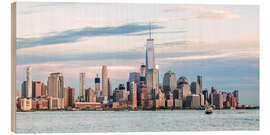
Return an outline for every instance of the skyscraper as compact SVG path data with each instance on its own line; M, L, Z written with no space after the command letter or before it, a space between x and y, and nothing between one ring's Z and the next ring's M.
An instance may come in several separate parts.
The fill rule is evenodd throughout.
M108 78L108 96L113 96L112 85L112 83L110 78Z
M32 68L33 67L29 66L27 68L27 76L26 80L27 78L26 92L26 96L28 97L32 97Z
M64 96L64 101L65 107L72 106L70 107L74 107L75 103L75 88L67 87L69 88L64 88L65 93Z
M152 69L150 69L148 73L146 75L147 93L148 94L152 94L154 91L155 95L154 95L155 97L159 89L159 73L158 69L154 68Z
M192 94L196 94L197 95L201 93L199 84L197 83L199 82L192 82L190 88L191 86L191 92Z
M208 90L206 89L202 91L202 92L204 96L205 101L208 101Z
M151 34L151 24L149 24L149 38L147 39L146 50L146 63L145 61L146 65L146 73L148 73L150 69L152 69L156 67L155 62L154 47L154 39L152 39Z
M130 72L129 75L129 80L130 82L134 82L138 85L140 81L140 73L138 72Z
M200 87L200 91L202 91L202 86L203 88L202 83L202 76L198 75L197 78L197 83L198 83Z
M141 65L140 70L140 76L145 76L146 74L146 66L145 65Z
M39 81L33 81L32 84L32 97L35 98L42 96L41 95L42 85L42 84L44 84Z
M234 98L235 96L236 102L238 105L239 103L239 94L238 90L234 90L233 93Z
M98 73L95 79L95 93L96 97L99 97L100 95L100 78L98 77Z
M62 73L51 73L49 77L48 78L48 96L59 98L64 98L64 79Z
M175 90L177 86L177 80L176 76L174 72L169 71L164 74L163 83L163 88L166 92L171 91L172 93L174 89Z
M137 107L137 87L135 86L137 86L135 82L131 82L130 84L131 96L132 101L131 99L132 103L132 107L133 109Z
M102 96L104 97L108 97L108 70L106 65L103 65L102 68Z
M80 74L80 89L79 94L80 98L83 98L84 100L85 94L85 84L86 80L85 77L85 73L83 72L81 73Z
M21 85L21 97L26 98L28 96L26 95L27 91L26 93L27 89L26 90L27 86L27 81L23 81L23 83Z

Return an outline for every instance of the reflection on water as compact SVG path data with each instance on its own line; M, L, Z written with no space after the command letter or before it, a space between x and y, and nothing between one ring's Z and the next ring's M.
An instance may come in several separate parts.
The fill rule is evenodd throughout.
M259 110L215 110L212 115L205 115L203 110L174 110L176 111L167 110L165 111L132 111L128 112L106 111L73 111L51 112L16 112L16 131L19 133L32 133L65 132L113 132L154 131L208 131L231 130L259 130Z

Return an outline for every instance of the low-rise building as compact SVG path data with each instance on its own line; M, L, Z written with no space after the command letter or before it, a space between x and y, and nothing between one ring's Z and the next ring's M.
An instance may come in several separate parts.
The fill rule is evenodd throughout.
M30 98L22 98L18 100L20 101L19 102L20 110L27 111L31 110L32 108L32 99Z
M93 109L102 108L103 106L101 103L97 102L75 102L75 108L80 109L87 109L85 108Z

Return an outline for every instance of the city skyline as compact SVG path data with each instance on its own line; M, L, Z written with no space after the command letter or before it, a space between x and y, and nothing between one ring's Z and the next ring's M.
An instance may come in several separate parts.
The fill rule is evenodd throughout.
M73 20L75 16L78 22L73 24L67 21L57 28L48 28L47 23L42 23L39 25L45 25L46 29L40 28L33 29L28 26L21 26L23 29L18 29L17 48L17 89L20 90L21 83L25 80L25 67L31 65L33 68L32 79L41 81L46 83L46 79L51 72L61 72L65 78L65 85L76 89L76 95L78 95L79 84L79 72L86 72L86 88L94 88L94 79L98 73L101 77L101 65L107 65L113 88L117 87L119 83L125 83L128 79L128 72L139 72L140 65L144 63L146 39L148 38L148 22L152 21L152 37L155 39L156 63L159 67L159 78L163 78L164 73L170 70L174 71L177 77L186 76L190 82L197 80L196 76L201 74L204 78L203 83L203 89L208 87L208 91L213 86L221 91L238 89L241 95L240 103L259 105L259 54L258 19L247 21L243 27L241 22L249 20L249 16L253 16L258 17L258 6L227 6L205 5L201 6L197 5L159 5L137 4L133 5L125 4L83 4L83 8L95 6L104 6L108 7L108 12L112 9L109 7L118 5L123 10L127 10L130 15L135 18L131 19L124 14L114 15L115 19L111 22L103 18L95 18L95 16L103 17L103 13L96 11L92 15L91 13L83 14L76 10L72 15ZM47 6L58 14L68 15L61 10L75 7L79 5L69 3L58 5L57 3L45 5L47 3L18 3L20 17L30 17L36 14L31 12L37 6L41 7L38 14L42 13L48 18L55 17L46 14L53 11L47 11ZM142 18L134 16L137 14L142 15L138 10L146 6L148 11ZM31 23L23 23L22 18L18 18L19 25L31 25ZM161 16L167 16L170 18L160 18L158 12L162 12ZM63 6L59 12L56 7ZM218 27L222 24L225 28ZM243 33L238 34L241 29ZM94 24L87 24L92 21ZM238 28L232 24L239 26ZM61 54L57 53L61 50ZM20 6L23 7L20 11ZM82 34L86 36L79 36Z

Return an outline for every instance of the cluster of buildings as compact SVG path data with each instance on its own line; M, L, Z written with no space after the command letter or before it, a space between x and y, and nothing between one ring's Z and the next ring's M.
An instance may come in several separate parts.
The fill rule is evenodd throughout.
M17 96L17 109L25 111L34 110L44 110L73 109L101 109L110 108L117 109L121 108L140 109L174 108L186 108L197 109L205 106L212 105L219 109L235 107L239 104L239 95L237 90L229 93L225 92L218 92L213 86L209 95L207 89L202 90L203 86L203 81L202 76L197 76L197 81L189 83L189 80L184 76L177 78L175 72L169 71L164 74L163 83L160 83L159 70L155 63L154 46L154 40L151 36L151 31L150 36L147 40L145 65L141 65L139 72L130 72L128 81L121 84L113 90L112 85L112 81L108 74L108 67L105 65L102 66L102 74L101 78L97 75L94 80L94 88L86 88L86 73L80 73L80 81L79 96L75 99L75 88L65 87L64 82L64 77L62 73L51 73L48 78L47 84L37 81L32 81L32 68L30 65L26 70L27 74L26 79L21 86L21 97Z

